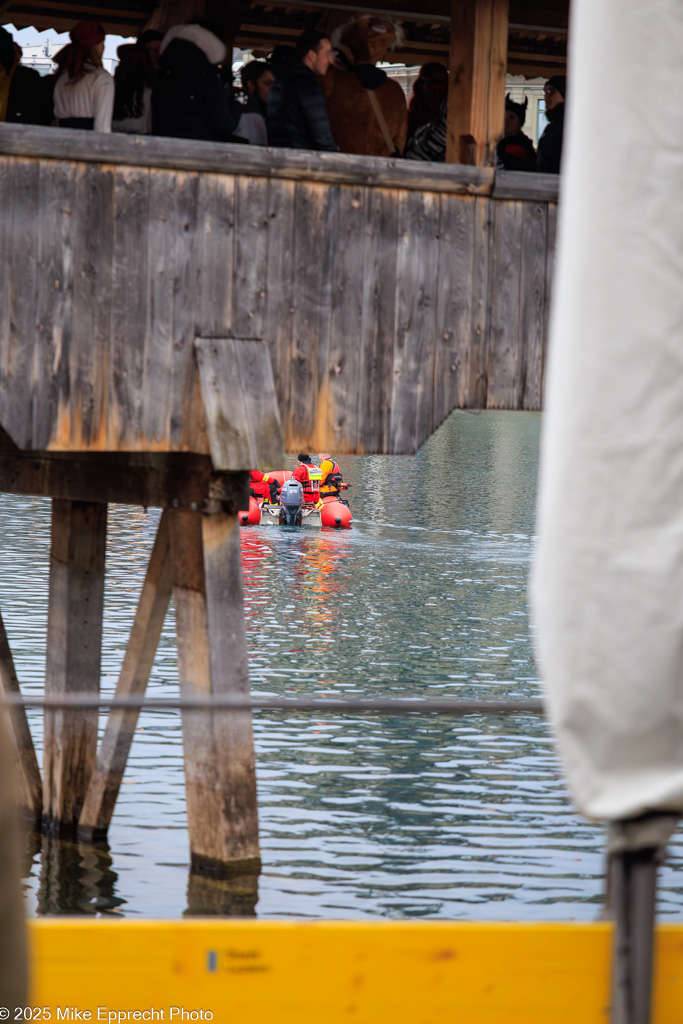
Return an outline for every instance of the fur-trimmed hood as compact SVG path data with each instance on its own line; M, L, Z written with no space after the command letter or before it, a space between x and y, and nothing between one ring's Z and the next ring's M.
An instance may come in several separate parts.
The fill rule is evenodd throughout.
M221 64L227 56L227 47L214 33L197 24L175 25L167 31L161 43L160 51L161 55L174 40L181 40L196 46L205 56L211 65Z
M334 49L343 51L351 63L375 62L384 58L385 54L403 43L405 36L403 26L393 19L377 15L356 14L343 24L336 27L329 37Z

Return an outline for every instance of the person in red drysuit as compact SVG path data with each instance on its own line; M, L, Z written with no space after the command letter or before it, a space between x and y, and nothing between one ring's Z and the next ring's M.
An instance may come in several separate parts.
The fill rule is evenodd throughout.
M320 469L313 464L310 455L304 454L299 454L298 457L299 464L292 474L292 479L298 480L303 485L304 499L306 503L318 505L321 501L320 496L320 484L322 477L322 473Z
M277 504L279 492L279 484L275 478L259 470L250 470L250 487L249 492L252 497L259 499L271 504Z

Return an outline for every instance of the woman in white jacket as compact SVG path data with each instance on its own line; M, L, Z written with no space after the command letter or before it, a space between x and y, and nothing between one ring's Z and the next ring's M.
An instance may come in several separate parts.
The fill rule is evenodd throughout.
M54 113L57 123L61 127L86 129L110 133L114 100L114 80L102 65L102 56L104 49L105 32L99 23L92 21L81 21L70 32L71 42L54 57L59 69L53 97Z

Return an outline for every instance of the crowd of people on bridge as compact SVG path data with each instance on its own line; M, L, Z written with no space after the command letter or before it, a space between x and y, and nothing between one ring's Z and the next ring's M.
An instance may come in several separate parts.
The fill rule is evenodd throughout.
M376 66L372 19L356 18L351 32L336 42L320 32L305 31L293 46L277 46L268 60L252 60L241 68L241 89L235 89L227 47L207 23L177 24L164 33L147 29L136 42L118 47L119 63L113 78L102 65L106 32L97 21L81 21L70 31L70 42L55 57L57 72L45 79L21 64L21 51L5 28L0 28L0 121L195 139L335 152L339 151L401 157L413 160L442 161L446 159L448 70L436 61L423 65L407 105L401 87ZM498 166L510 170L558 173L561 159L566 79L556 74L543 86L547 123L536 150L523 129L528 105L506 97L504 131L496 150Z

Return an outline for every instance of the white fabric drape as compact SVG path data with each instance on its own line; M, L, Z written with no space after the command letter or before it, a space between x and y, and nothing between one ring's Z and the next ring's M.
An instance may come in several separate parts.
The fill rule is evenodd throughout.
M546 392L539 505L539 542L532 589L540 669L547 686L549 713L557 731L571 794L579 810L593 818L614 820L658 809L683 812L683 2L675 0L574 0L572 7L567 115L559 220L559 243Z

